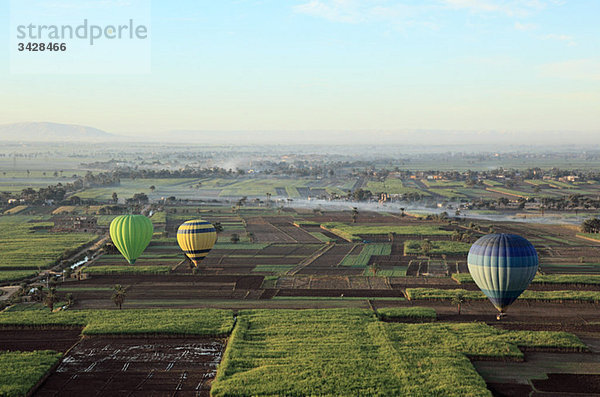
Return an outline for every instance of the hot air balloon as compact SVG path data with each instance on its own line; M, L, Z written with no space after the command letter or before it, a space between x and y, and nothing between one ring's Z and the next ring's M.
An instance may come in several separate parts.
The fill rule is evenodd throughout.
M197 268L201 261L205 258L214 245L217 239L217 234L213 225L207 221L201 220L192 220L184 222L178 229L177 234L177 240L180 247L187 256Z
M498 319L504 316L506 308L516 300L529 285L538 270L538 255L532 244L526 239L520 236L512 234L489 234L478 239L471 247L467 259L469 272L477 285L499 311Z
M153 225L150 219L142 215L122 215L114 218L110 225L110 237L117 248L129 263L133 265L137 259L142 253L148 245L153 235Z

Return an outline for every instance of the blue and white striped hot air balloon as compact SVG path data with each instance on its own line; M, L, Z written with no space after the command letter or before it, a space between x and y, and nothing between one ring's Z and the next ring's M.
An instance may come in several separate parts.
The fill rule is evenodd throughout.
M480 238L472 245L467 258L469 272L477 285L499 311L502 317L506 308L516 300L529 285L538 271L538 255L533 245L526 239L520 236L512 234L490 234Z

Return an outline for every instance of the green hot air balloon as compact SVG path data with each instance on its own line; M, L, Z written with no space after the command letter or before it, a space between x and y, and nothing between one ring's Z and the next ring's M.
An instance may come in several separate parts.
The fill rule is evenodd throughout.
M151 220L145 216L141 215L123 215L115 217L110 225L110 237L117 248L129 263L133 265L138 257L140 256L148 245L153 235L153 226Z

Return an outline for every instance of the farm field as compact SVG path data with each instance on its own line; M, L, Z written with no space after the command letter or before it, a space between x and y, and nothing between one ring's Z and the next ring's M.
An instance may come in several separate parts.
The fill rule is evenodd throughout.
M76 394L89 384L106 393L121 390L134 394L154 390L181 395L326 394L423 394L430 389L441 395L489 395L500 382L505 388L517 387L485 370L485 359L527 364L530 351L549 349L571 361L586 348L572 333L583 340L600 337L600 282L595 260L600 244L578 237L575 229L561 226L494 222L495 230L521 234L532 240L540 256L542 271L521 298L509 308L506 322L496 323L495 310L469 278L465 257L470 245L491 223L486 221L454 223L361 211L355 224L347 211L304 211L287 208L283 211L258 206L244 207L178 205L165 207L153 215L156 234L135 265L129 265L118 252L103 248L69 278L56 284L59 299L64 302L68 293L74 301L68 309L52 313L32 304L19 304L0 314L0 338L13 339L4 346L18 351L47 350L62 353L75 346L37 391L37 396ZM176 244L175 231L184 220L202 218L224 226L216 246L194 272ZM2 215L0 221L24 220L23 225L48 225L44 215ZM126 291L122 310L118 310L110 298L117 283ZM466 296L460 316L451 298L460 289ZM6 278L30 277L35 270L6 270ZM585 373L585 367L574 366L559 373L567 377ZM341 383L322 376L322 369L344 375ZM470 233L469 241L454 241L456 233ZM425 252L421 249L426 239L432 246ZM48 231L41 229L29 234L42 236ZM153 350L165 353L160 357L152 357ZM241 237L239 242L232 242L233 233ZM525 379L531 382L548 372Z
M97 235L85 233L53 233L48 230L54 223L49 222L42 216L16 215L0 216L0 272L0 283L10 282L33 276L41 270L46 269L54 265L59 261L74 254L86 245L91 243L99 237Z
M240 310L233 330L230 311L190 310L198 325L181 323L177 318L166 332L177 336L164 339L161 315L173 315L173 311L144 312L128 310L119 312L119 319L108 317L102 312L47 313L36 317L37 329L29 329L20 337L22 353L1 353L29 357L28 348L37 348L44 344L59 351L69 349L62 361L38 388L35 395L55 395L75 394L91 387L99 394L123 391L142 394L152 391L204 396L237 395L342 395L367 393L371 395L425 395L432 391L445 395L491 395L484 380L470 360L527 361L527 356L519 348L573 352L588 351L588 347L574 335L564 332L512 331L498 329L482 323L432 322L417 324L380 321L373 311L357 309L279 310ZM381 310L379 318L390 321L415 320L435 321L435 310L414 307ZM100 321L107 325L97 330L95 338L75 338L77 331L53 330L51 325L89 325ZM0 313L1 327L29 326L34 317L19 319L14 313ZM24 387L23 382L8 377L5 384L9 387ZM0 331L1 342L14 337L12 330ZM131 335L129 323L143 327L142 332ZM211 337L226 329L227 347L222 339ZM11 360L7 372L18 366L19 361ZM44 357L55 358L61 354L48 351ZM57 344L61 340L73 343L73 347ZM33 335L55 336L31 339ZM139 314L155 313L151 318ZM138 318L147 318L139 325ZM269 370L276 365L278 371Z

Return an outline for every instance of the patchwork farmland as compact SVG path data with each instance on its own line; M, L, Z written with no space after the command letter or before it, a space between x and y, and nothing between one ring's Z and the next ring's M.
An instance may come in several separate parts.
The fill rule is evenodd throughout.
M55 289L65 309L52 313L40 303L17 303L0 314L1 350L26 352L51 350L63 356L39 356L44 363L41 378L15 387L17 391L35 387L35 396L78 395L91 387L97 395L146 395L150 390L167 395L348 395L367 390L372 395L406 394L425 395L433 388L440 395L516 395L550 389L561 378L576 391L593 390L598 374L591 365L569 365L559 368L550 364L558 357L566 363L599 360L600 322L597 311L600 300L600 243L579 237L575 229L563 226L494 222L496 232L518 233L531 240L540 255L541 271L522 298L510 307L506 320L496 322L493 308L467 274L466 253L472 242L490 230L490 222L450 221L361 211L354 224L347 211L310 212L286 208L202 206L166 206L152 216L156 233L142 256L130 266L110 244L88 245L100 240L107 227L81 237L67 234L65 250L76 249L71 255L50 256L46 268L87 255L88 259L67 278L56 278ZM176 244L175 233L182 221L199 217L222 226L216 246L195 271ZM55 235L46 226L51 218L40 214L24 224L45 226L28 230L36 240ZM315 381L317 365L331 373L343 373L348 382ZM37 269L11 267L3 272L28 272L18 276L42 285L44 276L37 281ZM515 381L508 375L532 362L540 369ZM445 341L454 340L462 347L443 349L431 343L443 329ZM117 310L112 298L115 284L121 285L125 293L122 311ZM263 347L286 353L278 359L261 359L255 350ZM433 362L445 364L444 381L435 379ZM299 345L282 337L293 330L307 342ZM458 291L465 291L460 315L453 300ZM262 372L272 364L281 368L281 373ZM495 338L499 350L489 350L486 343ZM499 373L490 370L489 362L501 363ZM2 221L15 221L26 215L16 214ZM391 363L386 369L377 367L376 361ZM415 362L430 364L415 371ZM414 353L400 360L407 348ZM461 345L465 339L473 340L472 345ZM337 356L348 358L346 366ZM300 372L304 380L293 377Z

